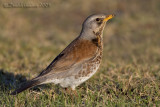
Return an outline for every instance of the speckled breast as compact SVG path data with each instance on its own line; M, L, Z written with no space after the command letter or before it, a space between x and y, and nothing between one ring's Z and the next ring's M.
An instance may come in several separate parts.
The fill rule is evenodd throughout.
M102 49L98 50L99 52L98 51L99 55L98 53L97 56L92 60L88 62L83 64L83 68L82 69L78 74L78 75L75 76L75 78L84 77L89 77L90 78L98 69L102 59Z

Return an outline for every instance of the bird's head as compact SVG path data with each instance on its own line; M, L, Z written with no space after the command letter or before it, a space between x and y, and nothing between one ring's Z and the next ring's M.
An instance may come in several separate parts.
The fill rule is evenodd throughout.
M91 35L94 35L92 34L97 35L101 35L103 32L103 28L104 30L105 25L108 20L113 18L114 16L115 15L111 15L99 14L94 14L96 15L92 15L87 18L84 22L82 28L82 32L81 33L85 34L86 37L88 34L88 39L90 37L91 39Z

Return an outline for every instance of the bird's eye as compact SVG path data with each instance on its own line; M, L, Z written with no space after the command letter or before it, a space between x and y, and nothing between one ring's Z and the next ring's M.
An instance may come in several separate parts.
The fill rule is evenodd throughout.
M96 21L99 22L100 20L100 18L96 18Z

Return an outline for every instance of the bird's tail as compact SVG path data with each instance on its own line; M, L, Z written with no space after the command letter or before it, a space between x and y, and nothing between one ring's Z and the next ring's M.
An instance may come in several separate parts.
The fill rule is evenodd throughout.
M33 80L29 81L25 83L18 89L11 93L11 95L16 95L21 92L27 89L40 84L41 82L37 80Z

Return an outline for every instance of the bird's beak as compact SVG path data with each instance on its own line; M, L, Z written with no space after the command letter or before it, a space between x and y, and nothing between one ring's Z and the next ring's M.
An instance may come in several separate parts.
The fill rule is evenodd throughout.
M105 19L104 18L103 22L106 22L114 17L116 15L108 15L110 16L107 15Z

